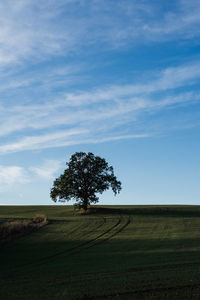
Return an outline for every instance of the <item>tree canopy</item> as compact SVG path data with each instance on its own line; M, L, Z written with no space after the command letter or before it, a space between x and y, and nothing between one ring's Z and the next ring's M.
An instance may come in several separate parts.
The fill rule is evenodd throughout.
M75 205L77 205L85 210L87 210L88 205L92 203L97 203L99 199L96 194L100 193L101 194L106 190L107 190L111 187L115 195L120 192L121 188L121 182L117 180L116 176L114 174L113 167L108 165L105 159L95 155L91 152L87 153L83 152L77 152L71 156L70 161L66 163L67 167L64 172L60 177L55 180L53 184L50 195L53 201L59 201L63 202L73 200L75 200Z

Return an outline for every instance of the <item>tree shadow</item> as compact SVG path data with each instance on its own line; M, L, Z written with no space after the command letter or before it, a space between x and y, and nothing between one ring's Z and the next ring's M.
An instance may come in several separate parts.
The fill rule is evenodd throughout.
M200 217L200 206L121 206L117 207L107 206L102 207L98 206L93 206L95 207L90 207L86 213L84 214L91 215L89 214L105 215L122 214L126 215L141 216L174 217Z

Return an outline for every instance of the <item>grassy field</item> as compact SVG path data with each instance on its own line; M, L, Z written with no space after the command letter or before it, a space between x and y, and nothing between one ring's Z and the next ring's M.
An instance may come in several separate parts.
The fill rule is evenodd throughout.
M72 206L24 206L12 207L0 206L0 221L7 219L27 219L32 218L37 214L44 214L48 216L49 224L32 233L10 242L0 247L0 299L70 299L108 299L112 300L139 299L200 299L200 206L108 206L98 209L96 213L83 216L74 216Z

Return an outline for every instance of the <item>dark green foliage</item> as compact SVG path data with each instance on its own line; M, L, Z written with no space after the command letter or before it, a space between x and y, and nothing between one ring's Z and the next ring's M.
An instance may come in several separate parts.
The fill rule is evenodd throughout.
M96 194L98 193L102 194L106 190L107 190L111 187L115 195L120 192L121 188L121 183L114 175L113 167L108 165L105 159L96 156L92 153L78 152L71 156L69 163L66 162L67 168L62 175L54 181L53 186L50 193L52 200L56 202L57 200L62 202L67 201L74 199L75 201L75 205L86 210L90 203L97 203L99 199Z

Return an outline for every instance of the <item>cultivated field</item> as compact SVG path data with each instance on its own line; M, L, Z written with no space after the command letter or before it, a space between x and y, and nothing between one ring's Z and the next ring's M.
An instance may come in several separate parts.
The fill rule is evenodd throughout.
M36 299L116 299L200 299L200 206L112 206L97 209L95 214L74 216L72 206L41 206L11 207L0 206L0 221L7 219L28 219L33 217L37 214L46 214L49 220L49 224L35 231L8 243L0 247L0 299Z

